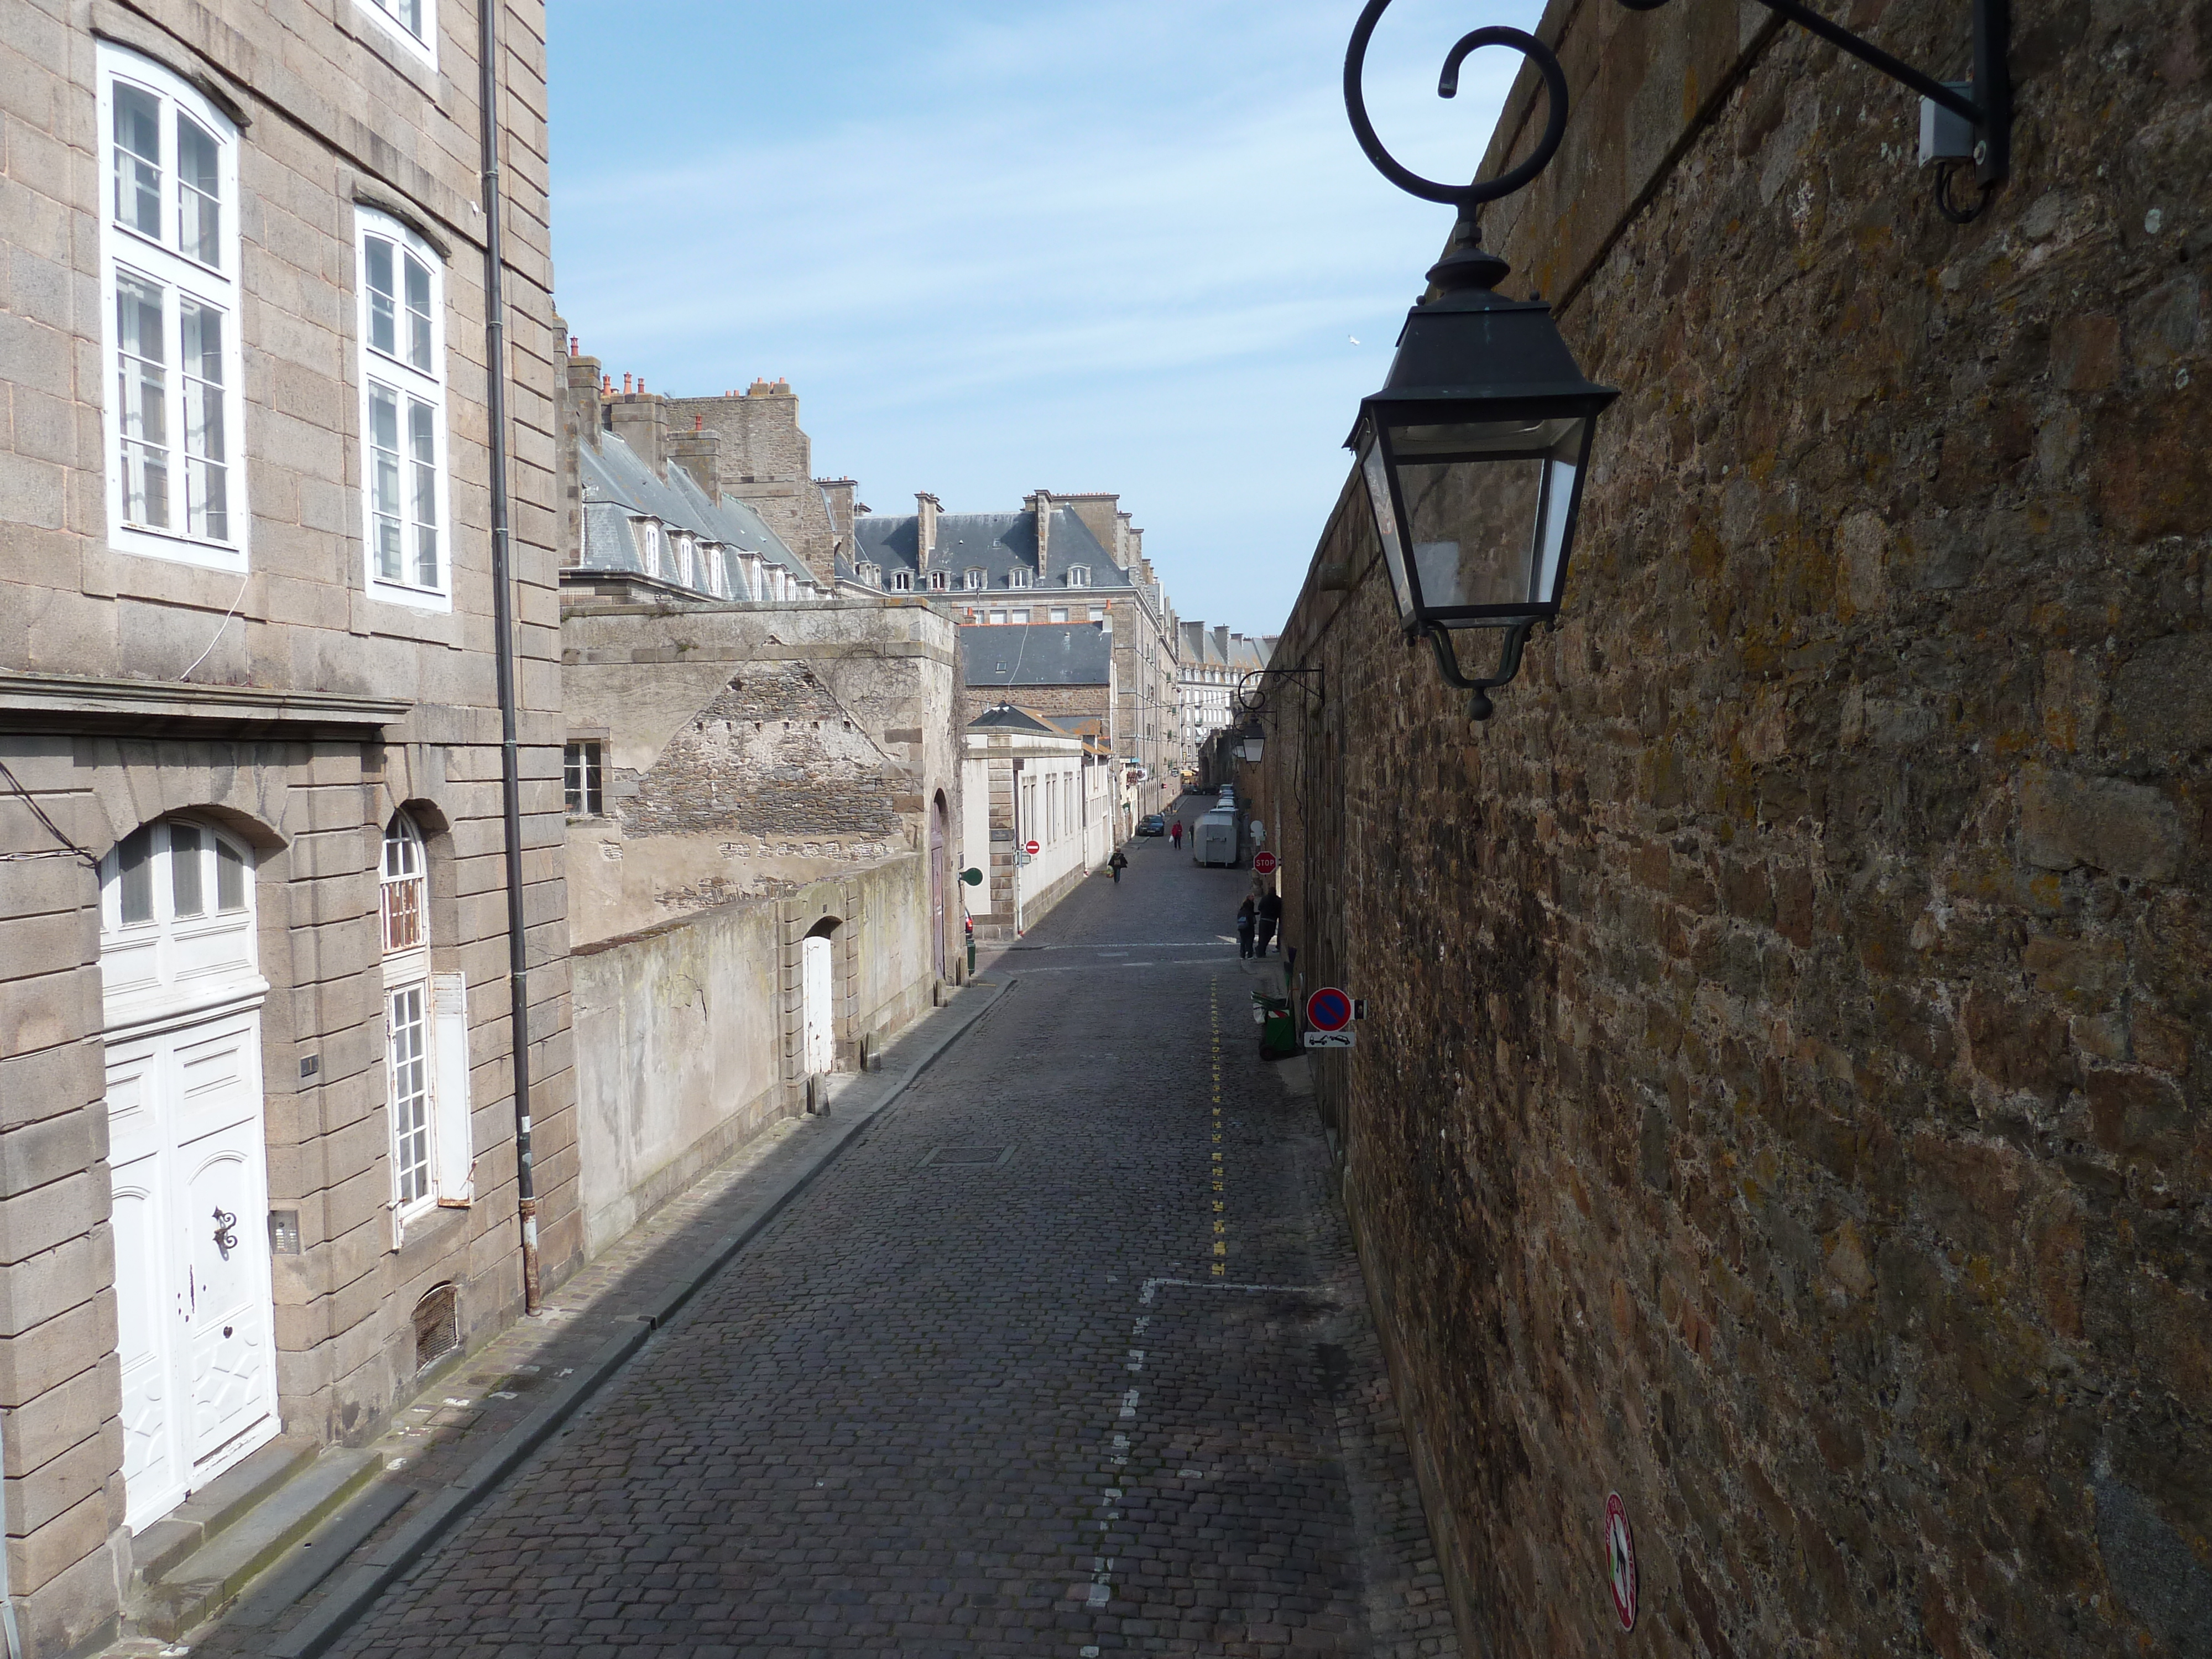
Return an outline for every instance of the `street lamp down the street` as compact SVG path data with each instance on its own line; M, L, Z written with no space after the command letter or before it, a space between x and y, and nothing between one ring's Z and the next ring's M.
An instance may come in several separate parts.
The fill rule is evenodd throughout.
M1408 636L1428 635L1447 682L1470 691L1470 714L1480 721L1494 712L1488 691L1513 679L1528 629L1559 614L1597 417L1619 393L1585 379L1540 300L1514 301L1495 292L1510 267L1481 246L1476 209L1527 184L1548 163L1565 130L1567 92L1556 58L1534 37L1513 28L1482 27L1462 38L1447 59L1439 91L1452 96L1461 61L1478 46L1508 45L1532 58L1546 82L1549 114L1545 132L1530 157L1498 179L1452 187L1412 175L1387 154L1367 119L1359 81L1368 37L1390 0L1370 0L1352 35L1344 72L1347 111L1363 148L1383 174L1417 197L1458 204L1461 215L1448 254L1429 271L1430 291L1408 313L1384 387L1364 399L1346 447L1354 451L1396 604ZM1460 667L1451 634L1476 628L1504 630L1499 666L1491 677L1469 678Z
M1261 762L1263 754L1264 735L1262 727L1255 717L1244 726L1240 734L1239 753L1243 761L1256 763Z

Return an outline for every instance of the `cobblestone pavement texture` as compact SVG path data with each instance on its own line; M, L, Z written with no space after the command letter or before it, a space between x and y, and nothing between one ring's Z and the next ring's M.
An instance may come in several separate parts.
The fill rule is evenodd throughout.
M1274 965L1237 962L1228 927L1249 872L1200 869L1160 839L1133 843L1125 881L1087 880L996 963L1015 983L987 1015L634 1359L592 1405L367 1614L332 1651L388 1659L463 1655L908 1656L1093 1654L1439 1655L1455 1652L1449 1614L1312 1107L1258 1058L1249 994Z

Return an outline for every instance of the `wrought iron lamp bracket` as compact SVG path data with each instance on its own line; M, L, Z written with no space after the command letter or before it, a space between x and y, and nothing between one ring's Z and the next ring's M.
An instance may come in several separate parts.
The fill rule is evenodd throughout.
M1772 13L1802 27L1970 125L1973 136L1970 157L1983 194L1970 210L1954 209L1948 199L1948 176L1958 159L1938 160L1936 200L1940 210L1954 222L1966 222L1978 215L1991 191L2008 176L2013 110L2008 67L2010 0L1972 0L1972 79L1963 86L1940 81L1908 64L1797 0L1759 0ZM1656 10L1668 0L1619 0L1623 6L1638 11Z
M1506 625L1497 672L1486 678L1469 678L1462 672L1449 629L1432 623L1423 629L1433 645L1441 674L1450 686L1470 692L1469 715L1475 721L1486 721L1494 714L1494 705L1487 692L1510 683L1518 674L1525 641L1536 619L1523 617Z
M1317 705L1325 704L1325 672L1321 665L1285 668L1266 668L1248 672L1240 678L1236 693L1238 706L1249 713L1257 713L1266 703L1270 681L1288 681Z

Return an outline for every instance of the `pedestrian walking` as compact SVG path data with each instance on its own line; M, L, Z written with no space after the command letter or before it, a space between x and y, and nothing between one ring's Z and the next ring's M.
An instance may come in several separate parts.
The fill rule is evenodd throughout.
M1256 902L1255 895L1247 893L1237 914L1236 928L1240 958L1252 957L1254 936L1256 920Z
M1276 932L1282 912L1282 902L1279 895L1270 888L1260 898L1257 908L1257 917L1255 933L1255 956L1267 957L1270 942Z
M1115 883L1118 885L1121 872L1127 866L1127 860L1124 853L1121 848L1115 848L1108 862Z
M1180 817L1170 820L1169 834L1172 848L1179 850L1182 837L1183 829Z

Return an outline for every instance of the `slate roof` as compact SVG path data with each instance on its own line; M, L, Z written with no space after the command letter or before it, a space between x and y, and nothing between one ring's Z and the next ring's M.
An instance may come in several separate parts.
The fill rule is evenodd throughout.
M1054 736L1069 735L1028 711L1008 704L1000 704L987 710L969 724L969 730L1022 731Z
M1110 684L1113 639L1097 624L1086 623L963 626L958 629L964 686L970 687Z
M724 569L723 594L751 599L734 552L741 551L782 567L802 584L818 585L813 574L748 504L731 495L713 501L682 466L671 464L666 481L658 477L618 435L602 430L596 446L586 441L578 445L583 526L582 568L647 574L630 521L641 516L656 519L667 527L690 532L704 550L719 552Z
M930 568L952 572L951 592L960 592L960 573L973 566L985 569L988 590L1006 592L1010 574L1018 568L1027 570L1035 586L1062 588L1070 566L1088 566L1091 587L1128 587L1134 585L1128 570L1118 565L1072 508L1054 507L1051 517L1047 569L1038 572L1036 514L1030 510L995 514L940 514L937 520L937 546ZM888 588L892 572L902 568L915 574L915 588L921 589L918 516L869 515L854 520L853 567L864 561L878 564ZM848 574L848 561L841 557L839 574Z

